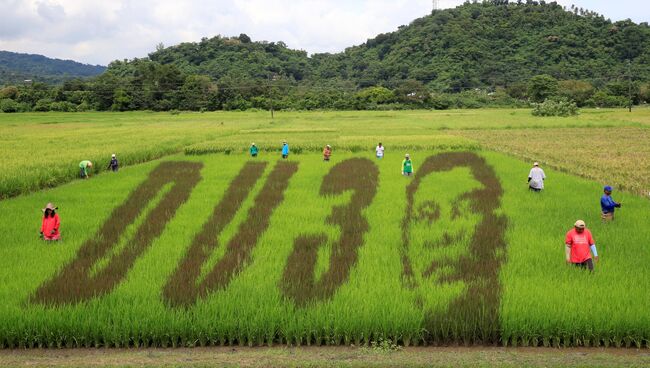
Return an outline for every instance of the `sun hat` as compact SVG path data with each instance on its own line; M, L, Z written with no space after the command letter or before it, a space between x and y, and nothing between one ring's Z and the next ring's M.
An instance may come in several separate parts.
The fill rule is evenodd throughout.
M577 220L574 225L577 228L585 228L586 226L585 222L582 220Z
M613 190L612 186L607 185L604 187L604 191L612 192L611 191Z
M252 146L256 146L255 145L254 141L253 143L251 143Z
M534 162L533 166L534 165L535 166L539 166L539 163L538 162Z
M328 144L328 145L325 146L329 148L330 148L332 147Z
M112 157L115 158L116 156L116 154L112 154Z
M92 167L93 166L92 162L89 161L87 165L88 167Z
M58 208L59 207L55 207L50 201L50 203L47 203L47 205L42 210L44 213L47 209L52 210L57 210Z
M406 157L410 157L410 155L408 153L404 156Z

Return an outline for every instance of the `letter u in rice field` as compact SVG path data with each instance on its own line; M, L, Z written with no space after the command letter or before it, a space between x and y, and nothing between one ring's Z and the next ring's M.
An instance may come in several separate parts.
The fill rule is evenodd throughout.
M201 179L200 171L204 164L193 162L163 162L150 173L147 179L132 192L123 204L113 210L109 218L95 234L80 247L75 258L53 277L38 288L31 301L46 304L63 304L80 302L109 293L122 281L136 260L164 230L165 226L173 217L176 211L189 197L192 190ZM147 214L133 236L123 248L115 251L121 238L131 224L145 211L145 207L161 192L165 193L153 209ZM97 267L102 260L107 260L104 267ZM163 189L168 186L172 186L166 193Z
M293 250L288 259L280 285L283 294L294 301L298 306L303 306L309 302L330 298L342 284L346 282L352 268L357 261L359 247L363 244L364 236L370 227L362 211L370 205L377 191L379 172L378 167L370 160L362 158L353 158L336 164L323 179L320 189L320 195L325 197L341 195L348 191L353 191L350 201L345 205L334 207L325 222L340 228L339 240L333 244L327 271L316 281L315 271L319 248L329 241L326 234L315 234L301 235L294 240Z
M202 266L219 243L219 236L225 227L229 224L264 172L267 162L248 162L230 184L222 200L216 205L210 218L204 225L202 230L194 239L186 255L168 281L163 291L163 298L172 306L189 306L195 303L198 299L221 289L225 289L235 275L243 270L249 261L258 239L268 228L270 219L274 210L284 199L284 193L292 176L298 171L297 162L278 162L266 180L263 187L255 199L253 208L249 211L246 219L239 227L237 232L226 246L226 252L205 276L200 278Z
M500 288L498 275L500 266L505 256L505 231L507 224L506 217L495 212L500 206L503 189L495 173L482 157L470 152L447 152L427 158L412 182L406 187L407 207L402 223L402 259L404 284L416 290L416 303L425 309L425 328L433 341L444 342L461 339L467 343L498 343L499 319L498 315ZM431 300L426 296L442 294L427 292L433 288L444 289L445 300Z

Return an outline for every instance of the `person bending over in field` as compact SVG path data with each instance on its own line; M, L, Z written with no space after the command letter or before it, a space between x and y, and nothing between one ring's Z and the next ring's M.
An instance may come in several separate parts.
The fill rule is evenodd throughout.
M529 190L536 192L541 192L544 188L544 181L546 178L544 171L539 167L539 163L535 162L533 167L530 171L528 178Z
M326 145L323 151L323 160L326 161L330 161L330 159L332 152L331 147L330 145Z
M59 230L60 226L60 220L58 215L56 212L57 208L52 203L48 203L44 209L41 210L44 212L40 234L41 239L49 241L56 241L60 240L60 234Z
M412 176L414 171L413 169L413 165L409 155L408 152L405 156L405 158L402 163L402 175L405 176Z
M595 261L598 262L598 256L595 242L590 231L586 228L585 221L579 220L574 224L574 228L569 231L566 235L565 244L565 248L566 262L581 268L593 271L594 265L590 252L592 253Z
M251 146L249 150L251 157L257 157L258 153L258 147L254 144L256 143L251 143Z
M283 142L282 151L282 157L283 159L287 159L289 155L289 146L287 142L285 141Z
M601 199L601 217L604 223L613 220L614 216L615 208L620 208L622 203L615 202L611 196L613 189L611 186L608 185L604 187L604 193Z
M80 177L83 179L87 179L89 176L89 169L93 167L93 165L91 161L86 160L79 162L80 173Z
M119 168L119 163L116 157L116 154L112 154L111 160L107 168L108 169L112 170L113 172L117 172Z
M381 142L379 142L377 147L376 148L376 155L377 159L382 159L384 155L384 147Z

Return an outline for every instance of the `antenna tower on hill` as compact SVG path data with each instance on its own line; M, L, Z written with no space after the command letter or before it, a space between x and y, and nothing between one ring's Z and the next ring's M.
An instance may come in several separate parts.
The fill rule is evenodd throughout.
M433 4L433 10L435 11L439 9L439 0L432 0Z

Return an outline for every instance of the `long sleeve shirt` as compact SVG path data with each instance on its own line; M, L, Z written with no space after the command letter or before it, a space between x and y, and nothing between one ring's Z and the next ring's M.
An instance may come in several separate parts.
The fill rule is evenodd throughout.
M284 144L286 145L283 145L282 150L282 154L284 155L288 155L289 153L289 148L288 144Z
M615 202L610 195L604 194L601 198L601 209L603 213L614 213L615 209L615 208L619 206L619 203Z
M533 167L530 171L528 178L529 178L529 183L530 187L537 189L543 189L544 187L544 181L546 177L544 172L542 168L537 167Z
M55 236L59 234L60 221L58 214L55 214L54 217L46 216L48 217L43 217L41 231L45 236Z

